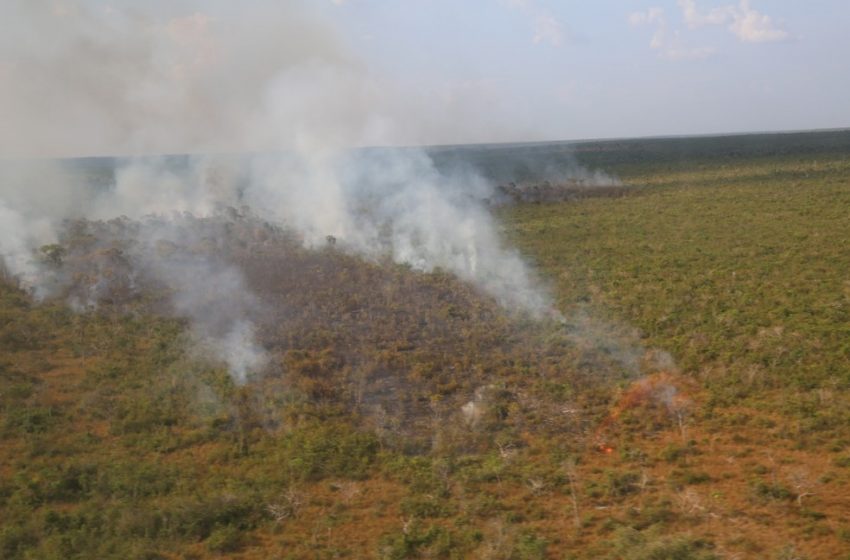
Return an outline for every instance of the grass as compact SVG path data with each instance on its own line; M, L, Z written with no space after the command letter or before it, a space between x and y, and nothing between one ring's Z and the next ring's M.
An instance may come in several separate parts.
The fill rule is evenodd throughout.
M589 305L609 317L638 327L647 346L664 348L673 354L682 370L703 377L708 384L726 385L729 374L736 382L734 391L793 386L804 389L848 386L850 371L846 366L850 351L850 256L844 246L850 232L846 209L850 203L850 160L838 159L824 162L772 161L726 168L627 177L628 182L653 186L633 196L608 200L590 199L566 205L526 206L508 211L509 235L555 284L561 308L569 309Z
M2 558L511 558L839 558L850 535L848 384L850 380L850 256L844 246L850 235L850 163L840 150L840 134L780 138L742 148L739 140L692 140L678 151L702 156L679 160L675 141L647 141L581 155L589 166L603 164L635 189L627 196L498 209L506 235L550 283L571 334L555 324L533 326L502 313L488 300L444 273L425 274L358 261L330 251L310 252L284 247L289 268L273 268L275 254L239 255L254 289L287 312L258 333L286 375L270 375L237 388L222 367L186 351L185 323L148 308L149 299L78 315L56 302L37 305L8 282L0 283L0 553ZM487 410L476 423L463 423L459 408L483 385ZM307 306L320 293L322 305Z

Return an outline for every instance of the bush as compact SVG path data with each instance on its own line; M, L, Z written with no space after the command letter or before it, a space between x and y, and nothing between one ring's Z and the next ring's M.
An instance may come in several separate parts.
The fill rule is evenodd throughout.
M438 558L459 558L463 557L455 549L456 545L450 532L440 526L434 525L424 528L415 520L400 531L384 536L380 546L379 557L384 560L400 560L422 556Z
M685 469L683 470L675 470L671 473L670 478L673 483L677 485L692 485L710 482L712 479L708 473L699 471L694 471Z
M632 472L620 473L609 471L606 474L607 495L610 497L623 497L636 492L639 490L640 474Z
M306 480L317 480L327 477L354 479L361 479L365 477L376 456L379 447L377 439L374 434L356 431L346 425L322 425L299 430L287 435L282 442L282 453L291 478Z
M518 538L513 551L510 557L511 560L542 560L546 559L547 543L545 540L530 533L524 533Z
M641 532L629 527L621 527L612 535L609 544L608 554L602 557L608 560L719 560L718 556L711 552L713 545L706 540L694 538L689 535L682 535L662 536L660 530L652 529Z
M843 457L838 457L833 460L833 464L838 467L845 468L850 467L850 456L841 456Z
M241 549L243 545L243 536L238 528L228 525L214 529L206 541L206 546L210 551L220 553L235 552Z
M422 498L407 498L401 502L401 510L407 516L419 518L442 518L447 517L453 514L456 509L447 501L443 501L435 497L427 496Z
M30 528L8 524L0 528L0 556L7 560L13 560L17 558L22 558L26 549L35 545L38 541L37 535Z
M16 432L26 434L41 434L45 433L55 425L60 417L58 410L53 407L37 406L18 406L9 409L6 415L5 428L7 435Z
M772 484L762 481L756 481L751 484L754 495L760 499L785 500L790 500L794 498L794 493L788 489L778 484Z
M238 529L245 530L254 528L263 515L263 511L258 501L249 497L228 495L206 500L191 501L172 511L169 526L173 527L172 531L180 535L201 538L206 538L217 528L223 526L231 526Z

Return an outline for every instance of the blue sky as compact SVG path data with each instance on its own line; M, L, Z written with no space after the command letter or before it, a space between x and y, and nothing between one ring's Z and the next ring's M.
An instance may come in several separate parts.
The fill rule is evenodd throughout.
M322 9L343 31L346 38L371 66L422 91L480 94L494 110L493 118L513 123L517 132L536 138L582 138L777 130L850 126L850 32L850 2L834 0L796 1L780 0L722 1L700 0L690 2L639 0L604 1L484 0L469 1L429 0L351 0L327 3Z
M252 150L379 145L525 141L850 127L850 31L850 3L845 0L593 0L243 0L6 0L0 3L0 150L0 157Z

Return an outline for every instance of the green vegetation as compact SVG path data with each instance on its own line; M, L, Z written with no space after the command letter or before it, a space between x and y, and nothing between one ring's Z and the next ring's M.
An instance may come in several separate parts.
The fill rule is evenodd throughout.
M221 365L194 352L186 323L168 311L162 287L148 284L142 297L117 291L97 310L74 314L59 299L36 304L9 279L0 284L0 558L166 558L554 558L669 559L842 557L850 537L850 455L850 252L848 133L817 136L649 141L587 145L576 152L583 164L616 173L631 189L616 196L499 208L504 230L551 286L568 324L517 317L446 273L421 274L399 265L363 262L332 247L308 252L283 233L246 220L228 224L230 245L190 249L221 252L240 264L253 291L268 305L257 334L275 362L265 374L237 387ZM90 267L121 271L121 253L91 242L111 235L120 247L121 224L75 223L61 243L43 248L38 258L86 283ZM552 157L553 146L542 146L536 157ZM249 242L262 234L262 250ZM462 408L475 401L474 416Z
M736 393L794 384L802 389L828 385L845 388L850 380L847 360L850 355L850 289L847 276L850 259L845 247L850 231L846 210L850 203L847 178L850 173L850 160L810 161L782 160L706 170L645 175L632 179L635 183L653 186L637 195L614 200L592 199L569 205L529 206L510 211L513 238L556 283L562 309L573 309L589 302L601 312L638 327L649 345L667 349L687 373L705 376L707 382L723 384ZM731 367L733 379L746 378L750 383L729 385L724 377Z

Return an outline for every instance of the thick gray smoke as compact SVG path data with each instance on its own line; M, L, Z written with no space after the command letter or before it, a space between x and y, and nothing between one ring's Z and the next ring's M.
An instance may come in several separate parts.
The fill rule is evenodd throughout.
M171 290L174 310L190 320L197 339L227 363L238 382L267 360L253 337L256 302L237 268L205 255L162 252L163 243L186 246L190 217L218 216L227 208L245 205L262 218L299 232L306 246L318 246L333 238L341 249L372 259L390 258L423 271L445 269L478 286L506 306L540 316L551 304L517 253L503 247L493 220L481 203L493 187L472 172L440 173L423 150L350 150L358 145L399 143L396 131L426 129L434 124L373 75L345 49L332 30L303 2L272 3L248 16L221 3L159 5L122 10L82 0L51 3L12 0L0 12L20 30L0 38L5 57L0 66L0 157L23 157L168 153L212 154L265 151L276 155L230 157L194 156L186 163L170 158L130 158L119 163L110 181L97 180L86 167L40 160L5 162L0 173L0 252L6 269L38 297L48 297L57 282L33 255L40 246L56 242L59 225L67 218L113 219L122 215L141 223L130 258ZM96 283L88 295L71 303L84 308L98 303Z

